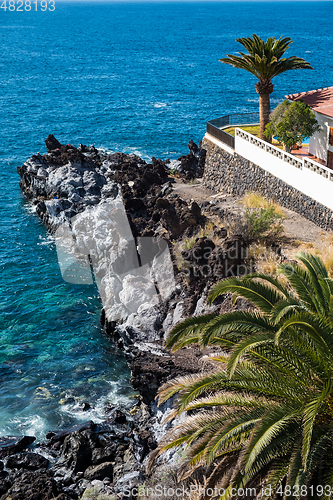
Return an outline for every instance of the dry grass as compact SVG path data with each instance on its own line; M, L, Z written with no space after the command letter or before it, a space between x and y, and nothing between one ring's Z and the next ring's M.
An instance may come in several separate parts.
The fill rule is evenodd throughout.
M271 200L270 200L255 192L249 192L244 195L243 200L244 205L249 208L262 208L266 209L273 208L278 215L285 217L285 213L280 205Z
M214 231L216 228L216 227L212 221L207 221L209 222L206 222L204 227L200 229L198 233L196 234L194 238L214 238Z
M314 249L314 244L311 242L305 242L301 240L297 239L290 242L290 245L295 248L298 250L296 251L307 251L305 252L313 251Z
M333 245L333 233L328 233L324 239L325 243L329 245Z
M195 247L195 243L198 238L208 238L212 240L217 245L218 239L215 235L215 231L218 226L211 221L207 221L205 226L200 228L192 237L184 237L179 241L174 244L174 254L176 259L177 267L179 271L185 271L189 268L189 263L183 259L182 254L183 250L190 250Z
M322 242L320 242L314 247L314 251L323 261L330 277L333 278L333 233L329 233L323 238Z
M205 490L207 486L207 480L205 476L204 475L203 479L203 483L200 482L196 480L193 481L190 486L190 493L189 500L201 500L203 499L203 495L199 493L204 491L206 491ZM191 487L192 484L192 489Z
M322 256L321 256L330 277L333 278L333 245L330 245L326 250L324 255Z
M191 249L195 246L195 242L197 238L208 238L213 239L214 237L214 233L215 225L210 221L206 223L204 227L200 228L198 232L196 234L191 237L184 237L180 243L182 249L187 250Z
M327 269L329 276L333 279L333 233L323 233L323 237L321 241L316 242L315 244L311 242L304 242L300 240L294 240L291 247L286 251L286 255L288 259L295 259L298 252L303 251L301 252L313 253L319 256L323 261Z
M256 272L267 274L271 275L276 276L278 267L281 262L281 258L270 248L262 244L253 244L248 247L247 254L246 265L250 268L255 268Z

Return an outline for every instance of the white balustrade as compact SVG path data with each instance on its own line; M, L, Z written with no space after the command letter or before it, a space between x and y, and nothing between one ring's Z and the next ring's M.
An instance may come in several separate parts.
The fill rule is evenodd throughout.
M235 152L252 162L296 189L333 210L333 191L331 182L333 182L333 171L311 159L307 158L298 158L291 154L283 151L279 148L241 129L235 128Z

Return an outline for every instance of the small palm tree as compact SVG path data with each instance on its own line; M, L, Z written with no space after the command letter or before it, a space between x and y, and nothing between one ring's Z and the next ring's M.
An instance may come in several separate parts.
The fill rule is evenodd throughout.
M287 71L297 69L313 69L310 64L303 59L295 56L287 58L282 57L293 41L289 37L276 39L273 37L268 38L266 42L254 33L252 37L236 39L237 42L241 43L248 52L248 54L241 52L237 55L228 54L226 58L221 58L220 61L238 68L243 69L251 73L257 77L259 81L255 85L256 90L260 97L259 107L260 117L260 137L264 138L265 128L269 121L270 111L270 95L273 91L272 79L276 76Z
M322 261L314 255L300 253L298 257L302 264L282 264L279 269L282 279L260 274L226 279L213 287L208 300L211 304L220 294L229 293L247 299L256 309L247 311L236 311L222 315L212 314L187 319L172 330L166 344L174 350L190 344L213 346L221 352L212 356L215 368L206 373L177 378L164 384L159 392L159 403L163 402L178 394L173 417L189 411L186 419L171 429L150 460L150 467L158 455L168 449L186 445L186 457L183 468L183 478L199 466L211 467L211 474L207 484L211 487L216 484L225 491L221 498L231 498L231 488L264 487L263 498L270 496L269 484L273 491L280 487L282 492L290 491L294 497L329 498L333 484L333 284Z

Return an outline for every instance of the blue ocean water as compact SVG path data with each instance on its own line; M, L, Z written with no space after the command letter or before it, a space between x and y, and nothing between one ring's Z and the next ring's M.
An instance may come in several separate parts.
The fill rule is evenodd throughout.
M24 432L42 437L47 430L62 427L81 420L102 418L105 403L128 402L133 394L128 382L130 375L122 354L104 337L99 325L100 302L95 287L69 285L61 280L53 241L20 193L16 168L32 153L45 151L44 139L52 132L61 142L93 144L111 151L135 152L147 159L152 157L175 158L186 152L189 138L200 141L204 134L206 120L234 112L257 111L258 97L254 90L255 77L221 64L217 59L241 49L234 39L256 33L263 37L285 35L295 40L289 53L303 57L313 65L315 71L294 71L276 78L272 105L279 103L285 94L333 85L332 30L333 2L167 2L61 3L55 0L55 12L20 12L0 11L0 214L0 435ZM91 404L92 411L79 411L82 400Z

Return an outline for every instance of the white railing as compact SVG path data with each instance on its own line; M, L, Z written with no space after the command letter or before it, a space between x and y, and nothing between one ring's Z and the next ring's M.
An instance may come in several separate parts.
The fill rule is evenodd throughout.
M333 170L330 169L308 158L298 158L291 154L281 150L281 149L258 138L241 129L235 128L235 152L276 177L315 200L333 210Z
M316 173L333 182L333 171L325 166L322 165L317 162L308 158L298 159L293 155L289 153L283 151L279 148L266 142L261 139L250 134L242 129L236 128L235 131L235 136L242 138L249 142L251 144L253 144L287 163L296 167L300 169L307 168ZM236 150L237 153L237 147Z

